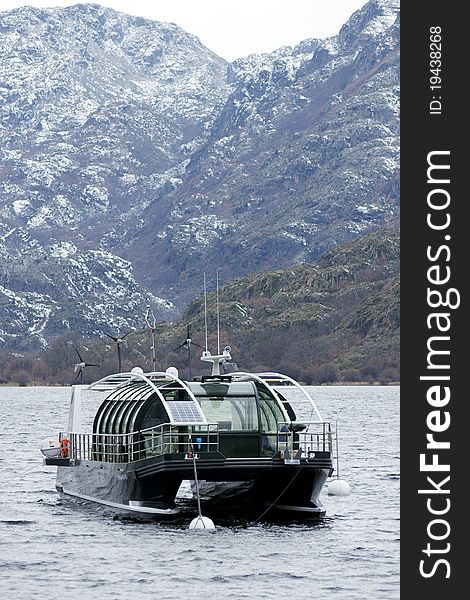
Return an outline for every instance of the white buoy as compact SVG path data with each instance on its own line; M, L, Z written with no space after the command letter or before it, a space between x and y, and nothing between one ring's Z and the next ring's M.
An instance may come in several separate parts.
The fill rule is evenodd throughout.
M193 519L189 525L189 529L211 530L215 530L215 526L213 522L210 518L200 515Z
M350 494L350 487L348 483L344 480L340 479L335 479L329 483L328 488L328 495L333 495L344 496Z
M58 437L51 436L44 439L41 445L41 451L44 456L48 458L53 458L59 456L61 450L60 443Z

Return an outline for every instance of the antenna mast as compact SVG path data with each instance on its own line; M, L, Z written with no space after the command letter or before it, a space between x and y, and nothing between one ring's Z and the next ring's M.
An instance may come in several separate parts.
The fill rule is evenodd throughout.
M207 300L206 279L206 275L204 271L204 304L205 324L205 350L207 353L208 349L208 334L207 315Z
M192 380L191 379L191 344L192 342L191 337L190 326L188 323L187 330L187 338L186 343L187 341L188 362L188 381Z
M221 355L220 354L220 321L219 300L219 271L217 268L216 277L216 297L217 319L217 354Z
M218 269L217 271L217 287L216 294L217 316L217 335L218 355L212 356L208 349L208 340L207 317L207 298L206 279L206 275L204 271L204 301L205 321L206 349L202 354L201 361L212 363L212 375L220 375L220 365L231 360L231 347L226 346L221 355L220 350L220 334L219 311L219 282Z
M147 305L145 316L145 320L150 331L151 335L152 365L152 370L155 371L156 369L156 347L155 338L156 320L153 311L149 305Z

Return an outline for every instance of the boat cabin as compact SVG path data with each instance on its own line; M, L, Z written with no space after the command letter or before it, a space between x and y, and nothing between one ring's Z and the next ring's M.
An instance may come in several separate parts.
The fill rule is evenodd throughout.
M277 440L279 425L287 420L283 409L272 395L258 383L251 381L240 382L211 380L199 383L190 383L189 387L195 396L207 420L213 423L217 423L219 435L219 448L221 453L228 457L251 457L273 456L277 450Z
M156 374L152 376L133 377L114 388L102 403L95 416L93 427L94 459L115 462L137 460L160 454L183 454L189 451L202 452L218 451L227 458L248 457L273 457L279 449L279 432L283 424L295 420L294 412L286 400L274 393L261 381L245 380L233 380L231 376L210 376L199 381L185 382Z

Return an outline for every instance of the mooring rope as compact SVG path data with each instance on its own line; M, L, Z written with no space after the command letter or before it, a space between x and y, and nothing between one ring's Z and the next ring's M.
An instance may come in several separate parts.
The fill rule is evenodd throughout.
M199 486L197 472L196 462L196 458L193 446L191 444L191 450L192 452L194 476L196 487L196 495L197 499L198 511L199 518L203 517L202 516L200 500Z
M41 460L41 462L25 472L21 474L21 478L22 477L26 475L43 466L44 466L44 464Z
M258 521L264 517L265 515L278 501L287 490L294 481L300 472L303 468L303 464L296 472L292 478L286 486L279 495L263 513L255 520L251 523L251 525L255 525Z

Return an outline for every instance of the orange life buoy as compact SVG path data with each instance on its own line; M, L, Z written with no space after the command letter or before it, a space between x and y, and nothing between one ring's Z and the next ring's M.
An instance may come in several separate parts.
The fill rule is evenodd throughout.
M61 440L60 444L61 452L61 457L63 458L67 458L69 454L69 439L65 437L64 436Z

